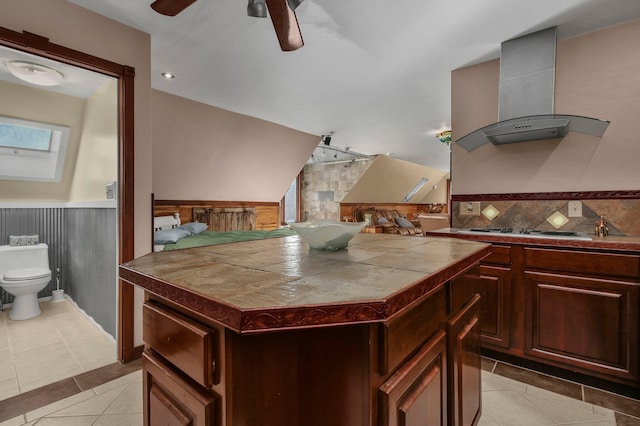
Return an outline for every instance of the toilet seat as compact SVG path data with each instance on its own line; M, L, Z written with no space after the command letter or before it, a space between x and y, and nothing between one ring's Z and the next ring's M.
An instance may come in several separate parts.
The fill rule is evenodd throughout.
M39 279L43 278L50 277L51 271L44 268L27 268L12 270L8 271L2 278L2 282L8 282L23 281Z

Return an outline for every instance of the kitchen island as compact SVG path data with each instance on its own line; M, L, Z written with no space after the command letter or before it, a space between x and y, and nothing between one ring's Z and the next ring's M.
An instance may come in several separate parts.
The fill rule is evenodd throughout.
M384 234L358 234L346 249L333 252L309 250L307 242L296 236L149 254L120 266L120 278L143 288L146 296L143 311L145 424L244 425L332 425L339 426L443 424L469 425L477 423L480 414L479 297L473 293L451 300L451 287L463 283L468 272L478 268L479 262L491 253L489 244L445 238L407 237Z

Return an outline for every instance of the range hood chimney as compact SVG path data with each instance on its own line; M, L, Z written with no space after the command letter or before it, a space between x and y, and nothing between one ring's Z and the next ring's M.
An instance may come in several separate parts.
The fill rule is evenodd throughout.
M477 130L459 139L455 143L468 151L490 142L496 145L563 137L569 132L576 132L601 137L608 126L610 122L597 119L572 115L554 114L555 59L556 55L556 28L552 27L535 33L504 42L501 46L500 78L499 87L499 121L495 123Z

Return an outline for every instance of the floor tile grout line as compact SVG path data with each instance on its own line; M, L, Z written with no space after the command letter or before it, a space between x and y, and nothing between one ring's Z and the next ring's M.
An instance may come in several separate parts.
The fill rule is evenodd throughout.
M588 402L586 396L586 389L592 389L595 391L602 392L622 399L640 403L640 400L635 399L627 396L618 394L604 389L597 388L567 379L554 376L541 372L506 362L496 360L496 364L494 368L494 372L500 362L501 363L512 368L523 370L532 373L537 374L567 383L578 385L581 391L581 399L576 398L566 395L567 397L590 404L593 407L598 406L626 416L635 417L628 413L611 408L605 405L601 405L595 402ZM497 375L515 380L507 376L503 376L498 373L492 373ZM541 388L542 389L554 392L551 389Z
M65 338L65 337L58 327L56 327L56 331L64 343L65 347L67 350L71 355L81 371L83 372L85 371L82 365L79 361L76 355L70 346Z

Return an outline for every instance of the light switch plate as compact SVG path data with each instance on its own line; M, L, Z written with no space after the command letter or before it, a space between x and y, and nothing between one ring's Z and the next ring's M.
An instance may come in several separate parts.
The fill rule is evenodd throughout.
M479 216L481 212L480 211L480 202L460 202L460 213L459 211L460 216Z
M581 201L570 201L568 204L568 217L582 217L582 205Z

